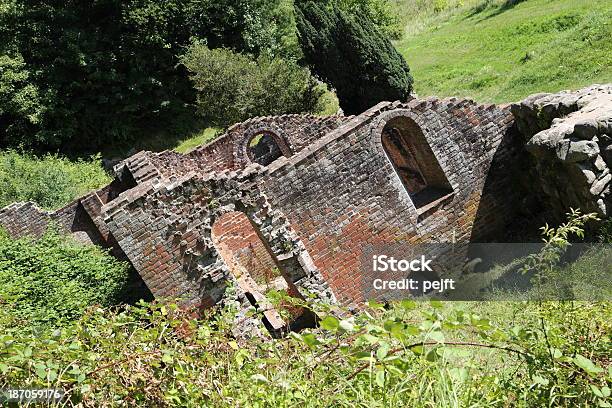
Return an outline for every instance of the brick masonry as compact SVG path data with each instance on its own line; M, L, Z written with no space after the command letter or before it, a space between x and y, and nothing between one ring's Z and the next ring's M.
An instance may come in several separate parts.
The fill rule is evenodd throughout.
M295 115L257 118L232 126L222 137L187 154L140 152L115 166L116 179L111 185L87 195L56 212L45 212L28 203L14 204L0 210L0 222L14 235L40 235L52 220L84 241L113 247L117 253L127 257L156 297L178 297L187 305L204 308L226 300L227 281L238 282L237 297L244 307L249 307L248 285L240 281L245 269L251 289L262 292L261 281L264 277L283 278L281 285L297 298L308 290L325 301L359 305L368 295L364 256L376 248L391 247L401 251L422 242L466 243L497 239L512 220L520 194L514 187L513 178L523 146L516 134L513 117L508 106L482 105L466 99L430 99L380 104L355 117ZM409 135L413 143L422 145L415 156L419 170L431 186L443 185L443 195L433 188L424 192L432 196L416 206L397 170L401 167L383 148L382 133L396 129ZM268 134L278 146L279 157L266 167L257 164L248 148L254 136ZM258 262L247 261L254 253Z

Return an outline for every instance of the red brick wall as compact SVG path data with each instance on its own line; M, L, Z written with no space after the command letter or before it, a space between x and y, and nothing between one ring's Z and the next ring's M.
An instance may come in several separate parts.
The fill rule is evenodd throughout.
M493 106L479 105L469 100L417 100L389 111L394 106L382 105L367 112L313 145L284 163L273 163L262 187L274 207L282 210L302 240L317 267L340 301L345 304L363 302L370 291L373 276L367 275L371 261L370 252L388 248L407 253L419 242L465 243L488 239L503 230L516 210L511 182L514 144L505 142L511 137L512 117L508 110ZM384 126L399 115L406 115L419 126L453 189L454 194L424 212L416 208L382 148L381 134ZM506 172L495 172L495 178L490 177L490 167L503 167Z
M265 295L269 289L279 289L275 285L276 280L290 296L301 298L300 293L291 280L286 278L268 246L262 240L255 227L243 212L230 212L224 214L215 221L211 233L213 244L243 290L258 299ZM281 308L288 312L291 317L287 323L274 314L266 316L272 325L279 328L301 315L305 311L300 307L293 307L284 303Z
M247 216L241 212L230 212L222 215L214 224L212 230L212 237L214 245L230 268L234 265L244 268L257 283L266 283L280 276L279 269L266 246L260 238ZM233 272L235 276L240 276L241 272L235 266Z
M285 245L307 251L314 265L342 303L361 303L368 295L363 259L369 251L387 246L407 249L419 242L470 242L484 239L504 229L515 210L513 203L514 193L510 185L515 154L514 145L508 142L513 118L507 109L456 99L415 101L406 104L383 103L356 117L316 120L300 116L257 119L233 126L225 137L186 156L167 152L160 154L140 153L124 163L139 184L99 209L102 219L155 296L181 296L194 305L215 303L224 293L225 268L234 258L257 279L268 276L276 264L266 245L270 245L275 256L286 253ZM424 209L416 208L383 149L381 131L389 121L402 116L408 117L419 127L452 188L453 196ZM292 153L291 158L282 158L263 168L250 167L243 153L250 136L267 126L282 131ZM237 172L212 172L210 168L227 164ZM265 243L252 228L251 221L257 224ZM228 210L245 212L249 217L231 212L223 216ZM304 129L305 141L300 140L300 129ZM214 152L227 152L218 157Z

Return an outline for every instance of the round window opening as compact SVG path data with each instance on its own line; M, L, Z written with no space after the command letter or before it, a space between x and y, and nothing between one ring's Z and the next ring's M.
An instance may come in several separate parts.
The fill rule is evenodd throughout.
M263 166L266 166L282 156L283 156L283 152L272 134L267 132L266 132L255 135L248 144L248 154L251 160Z

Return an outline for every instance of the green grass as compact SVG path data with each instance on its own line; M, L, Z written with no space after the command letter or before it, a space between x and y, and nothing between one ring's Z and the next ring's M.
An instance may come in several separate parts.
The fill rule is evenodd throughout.
M221 132L221 130L217 128L206 128L199 132L196 132L189 137L179 141L177 145L172 149L179 153L186 153L201 145L205 144L211 141L217 137Z
M595 83L612 82L612 2L605 0L582 1L570 0L527 0L511 6L499 1L469 2L462 7L448 7L436 13L430 6L419 9L413 1L396 1L402 19L407 23L406 36L395 44L409 62L415 81L415 92L420 96L463 96L486 102L504 102L515 101L537 92L554 92L564 89L575 89Z

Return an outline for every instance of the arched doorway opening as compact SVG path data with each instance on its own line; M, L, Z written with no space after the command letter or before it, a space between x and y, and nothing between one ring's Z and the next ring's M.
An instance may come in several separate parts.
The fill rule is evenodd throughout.
M276 257L257 227L244 212L234 211L223 214L217 219L212 227L211 235L214 246L234 277L250 303L262 314L262 322L274 337L290 330L298 330L305 327L312 327L316 324L314 317L310 311L286 301L282 301L273 305L269 299L271 295L277 294L296 299L304 299L293 282L280 265Z

